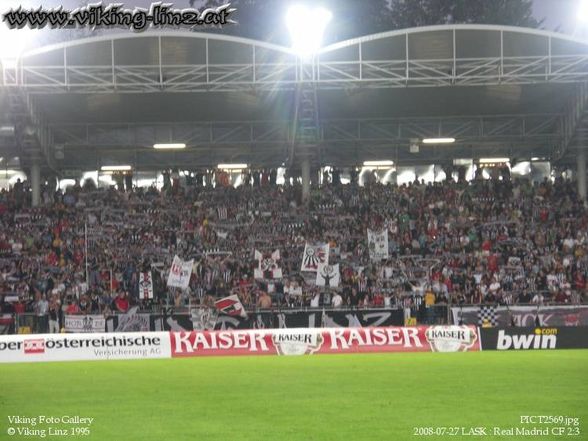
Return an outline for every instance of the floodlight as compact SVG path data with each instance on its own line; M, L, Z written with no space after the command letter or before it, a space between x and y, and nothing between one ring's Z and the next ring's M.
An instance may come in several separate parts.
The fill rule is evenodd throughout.
M155 149L184 149L186 148L186 144L182 143L170 143L166 144L154 144L153 147Z
M389 160L383 160L379 161L364 161L363 164L366 167L374 167L387 166L391 166L394 164L393 161Z
M18 8L24 2L19 0L3 0L0 12L0 59L4 67L15 67L17 60L27 47L33 38L35 31L27 27L19 29L10 29L5 22L2 21L2 15L7 12L12 8Z
M129 171L133 168L132 167L131 165L112 165L108 166L103 166L101 167L101 171Z
M237 163L235 164L218 164L217 167L219 169L224 169L228 170L237 169L245 169L249 166L246 164L241 164Z
M480 164L487 164L504 163L509 162L510 159L508 158L501 157L498 157L494 158L480 158L479 161Z
M577 16L577 21L581 23L585 23L588 22L588 0L580 0L577 11L576 18Z
M455 138L426 138L422 140L423 145L424 144L442 144L453 143L455 142Z
M292 48L301 58L307 58L311 56L320 49L324 32L332 17L331 12L326 9L321 7L312 9L302 5L295 5L289 8L286 17L286 24L288 28L292 42Z

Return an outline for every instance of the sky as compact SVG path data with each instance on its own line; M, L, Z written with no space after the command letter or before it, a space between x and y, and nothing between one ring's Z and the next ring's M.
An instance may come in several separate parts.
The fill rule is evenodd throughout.
M538 18L543 18L545 19L543 27L547 30L558 30L561 32L572 34L577 31L576 26L576 13L579 7L580 0L534 0L534 15Z

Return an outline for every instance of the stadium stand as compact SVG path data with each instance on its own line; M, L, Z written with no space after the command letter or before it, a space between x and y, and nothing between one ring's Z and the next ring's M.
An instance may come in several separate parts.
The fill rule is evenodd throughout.
M254 181L249 170L244 184L236 188L220 185L203 187L203 181L170 181L160 192L155 188L97 189L90 185L70 187L65 192L42 190L42 207L31 208L27 182L1 194L1 272L2 312L28 312L55 320L57 315L124 312L134 305L151 311L171 304L177 308L200 305L212 306L216 299L235 293L246 307L255 308L262 293L270 291L273 307L319 306L311 302L318 293L337 291L349 307L418 307L422 304L451 304L580 303L584 299L587 264L587 211L578 200L574 183L560 179L533 184L526 180L481 180L427 184L417 182L400 186L374 183L363 186L330 182L313 188L308 206L301 203L301 188L299 184L276 185L262 176ZM329 242L331 264L340 263L341 285L328 291L316 286L299 271L305 242ZM282 278L262 281L254 279L254 251L280 250ZM188 291L168 288L165 281L173 255L196 259ZM366 231L388 229L390 258L379 262L370 261ZM139 300L139 272L154 271L154 300ZM39 326L48 329L45 318ZM328 296L321 304L331 303Z

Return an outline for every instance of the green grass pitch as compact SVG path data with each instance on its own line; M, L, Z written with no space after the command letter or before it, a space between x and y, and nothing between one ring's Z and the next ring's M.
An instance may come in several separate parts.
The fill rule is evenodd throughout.
M233 357L91 362L76 362L0 365L0 439L23 440L40 437L7 436L8 416L52 416L75 415L94 418L89 436L52 437L59 440L80 439L112 441L137 440L171 441L182 440L207 441L272 440L350 440L483 439L588 440L588 350L557 351L336 355L289 357ZM579 417L581 434L577 436L510 437L506 436L416 436L414 427L519 427L520 415L559 415Z

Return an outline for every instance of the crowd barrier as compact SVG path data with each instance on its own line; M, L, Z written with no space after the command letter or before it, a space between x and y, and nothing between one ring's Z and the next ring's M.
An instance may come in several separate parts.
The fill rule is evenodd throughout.
M118 333L12 335L0 336L0 363L88 360L147 359L231 355L290 355L348 353L427 352L457 352L491 350L542 350L588 348L588 327L518 328L481 328L473 326L434 325L430 326L398 327L266 329L252 330L192 331Z
M101 332L129 332L174 331L245 329L287 328L361 327L376 326L401 326L405 324L405 317L411 314L401 309L370 308L366 309L294 309L249 311L247 317L232 316L218 313L214 308L195 308L188 312L174 312L169 314L142 312L133 310L126 314L118 314L105 317L99 314L81 315L65 315L60 323L60 329L72 333ZM38 318L33 314L18 314L13 321L7 320L5 326L0 326L0 334L19 333L48 333L49 326L48 321L44 321L42 330Z
M100 314L78 315L64 315L59 324L59 330L74 333L97 332L134 332L244 329L295 328L356 327L400 326L414 324L407 319L412 318L419 324L428 325L443 325L447 324L481 326L486 325L509 327L514 326L521 327L544 326L542 327L588 326L588 305L515 305L507 306L485 305L470 305L458 306L437 305L429 308L341 308L337 309L325 308L250 310L246 318L220 314L212 308L194 308L190 311L163 313L143 312L135 309L125 314L116 314L106 317ZM25 333L42 333L49 332L49 320L40 321L34 314L0 314L0 334ZM452 318L447 320L448 315Z

